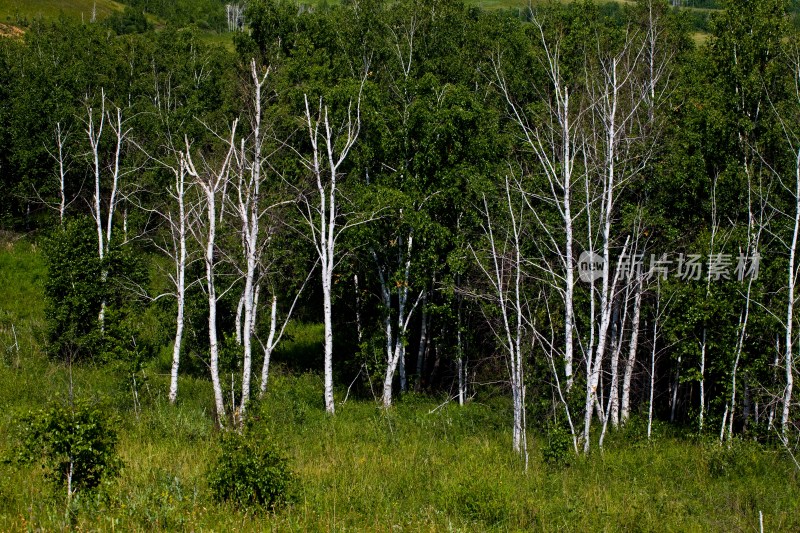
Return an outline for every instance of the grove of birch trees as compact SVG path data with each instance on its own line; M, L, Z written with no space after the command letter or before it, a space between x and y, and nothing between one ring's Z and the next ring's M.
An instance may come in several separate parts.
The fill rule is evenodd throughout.
M206 44L191 30L162 29L141 35L119 35L96 24L33 24L21 39L0 40L0 222L6 228L48 235L48 335L51 357L69 364L116 364L133 376L145 364L170 374L169 402L180 403L183 375L210 380L217 425L237 428L269 386L270 366L277 356L286 371L313 370L325 378L318 400L331 417L349 396L371 398L383 409L418 393L461 404L489 396L506 396L512 447L527 462L529 428L558 427L569 433L576 455L602 447L607 434L636 419L650 434L657 423L726 441L743 436L793 446L798 433L796 284L800 266L800 44L789 2L729 0L711 18L708 38L696 39L683 12L665 0L638 0L613 9L590 2L534 3L527 10L486 11L451 0L358 1L306 9L284 1L254 0L236 18L235 52ZM293 324L321 324L321 343L309 362L280 358Z

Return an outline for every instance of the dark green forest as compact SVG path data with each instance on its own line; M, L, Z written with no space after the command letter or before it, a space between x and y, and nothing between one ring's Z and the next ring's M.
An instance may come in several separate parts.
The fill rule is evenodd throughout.
M796 1L758 0L535 3L525 9L484 9L455 0L349 1L311 5L269 0L241 2L131 0L103 20L34 19L0 41L0 302L0 519L0 529L423 530L798 530L800 413L796 391L800 217L800 35ZM210 33L229 36L232 48L209 38Z

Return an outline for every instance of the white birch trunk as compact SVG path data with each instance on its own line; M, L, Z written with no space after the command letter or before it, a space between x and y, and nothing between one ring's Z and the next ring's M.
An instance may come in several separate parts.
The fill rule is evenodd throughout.
M58 155L57 157L59 178L59 221L63 230L64 226L64 222L67 204L66 199L66 177L67 169L65 163L66 154L64 152L64 147L67 139L65 135L62 131L61 123L58 121L56 129L56 135Z
M508 355L513 409L513 448L524 460L527 469L528 459L525 418L524 363L522 347L523 327L525 307L522 291L523 260L521 252L521 218L515 211L511 197L510 181L506 178L505 189L510 228L506 229L511 249L501 252L498 248L488 204L484 197L486 224L484 228L490 249L489 266L485 266L473 252L480 268L490 283L492 287L502 321L502 333L498 333L498 337Z
M700 371L700 396L699 400L700 404L699 419L699 431L702 432L704 425L705 399L705 375L706 349L707 329L704 325L703 331L701 348Z
M229 178L230 164L235 151L235 138L238 121L234 120L231 129L230 138L227 142L228 150L218 169L206 168L201 174L197 169L193 161L188 138L186 142L186 155L187 171L194 179L203 192L206 205L206 216L203 222L204 233L199 240L204 241L204 258L206 274L206 289L209 307L208 322L210 368L218 423L222 426L226 426L226 419L223 395L219 373L219 351L217 329L217 297L215 281L215 244L217 223L222 214L218 212L217 197L225 188Z
M736 354L732 371L731 384L731 395L729 407L730 415L728 422L728 442L732 439L735 410L738 366L744 347L749 317L753 279L752 274L748 281L748 285L745 297L745 307L743 312L740 316L739 333L735 350ZM763 225L763 219L757 231L752 206L752 184L750 168L745 160L745 167L748 178L748 239L747 252L751 258L755 257L760 239L760 232ZM725 434L725 426L723 421L722 433ZM740 275L745 276L744 269Z
M331 296L332 272L332 264L330 269L323 260L323 268L324 272L322 281L323 295L324 337L324 398L326 410L329 414L333 414L335 410L333 391L332 361L333 353L332 299Z
M658 330L658 326L660 307L660 287L656 293L656 313L654 318L653 333L653 345L651 357L650 378L648 413L648 421L647 438L650 440L652 433L653 407L655 378L655 361L657 352Z
M457 322L457 347L456 345L457 357L458 385L458 397L460 406L464 405L466 398L467 379L466 374L467 371L462 342L462 302L460 294L458 297ZM458 276L459 282L460 284L460 276Z
M707 326L704 324L701 343L700 370L700 399L699 422L699 431L702 432L704 425L705 401L705 373L707 350ZM709 257L713 256L715 240L717 229L716 202L716 179L712 186L712 222ZM711 277L709 272L707 276L706 294L706 298L710 298L710 287Z
M426 307L427 301L427 291L423 292L422 307L422 313L420 329L420 336L418 348L416 364L417 384L417 390L421 390L422 381L422 377L424 369L424 360L427 342L428 312Z
M337 181L340 168L357 139L360 129L360 106L361 92L359 92L355 119L348 108L348 116L343 128L345 132L343 142L333 132L330 125L327 107L323 107L321 98L317 115L312 116L307 96L305 98L305 119L312 151L310 160L303 158L303 162L311 172L315 183L319 200L314 206L306 196L305 208L301 210L307 224L321 264L321 280L323 297L324 349L324 397L326 410L330 415L335 412L333 389L333 335L332 302L333 273L336 260L336 242L340 231L337 227L338 212L337 197ZM337 153L337 145L341 145L341 149Z
M208 316L210 366L218 422L221 426L225 426L225 410L219 373L219 353L217 333L217 324L216 311L217 299L214 276L214 258L217 216L215 191L209 187L206 191L207 213L207 237L205 253L206 285L209 309Z
M680 383L680 368L682 360L682 356L680 354L677 359L676 366L676 373L672 391L670 410L670 422L674 422L677 404L677 396Z
M609 421L611 421L614 428L618 427L619 421L619 384L618 367L619 357L621 352L624 333L624 327L627 315L628 296L629 286L623 299L624 310L621 319L615 317L615 323L612 331L611 352L611 383L609 389L609 396L603 418L603 424L598 446L602 448Z
M114 121L110 113L105 112L105 91L101 89L101 107L99 124L95 124L93 109L88 106L87 111L86 131L91 149L92 168L94 176L94 192L91 206L92 216L95 222L98 239L98 257L102 262L109 253L120 185L122 148L129 131L124 129L121 110L117 107ZM115 134L115 146L113 159L109 169L110 179L110 191L104 214L101 188L102 176L100 146L106 119ZM98 318L102 334L105 330L105 317L106 301L103 297ZM104 266L101 272L101 283L105 284L108 277L108 271Z
M588 453L590 446L590 432L593 408L597 398L597 390L601 368L606 348L608 330L610 323L614 291L619 272L619 265L612 284L609 278L610 274L611 229L616 181L615 167L617 158L616 149L619 134L617 121L618 101L621 84L617 76L617 66L620 59L615 57L611 61L610 67L605 70L604 91L602 98L601 114L604 125L604 140L606 149L603 182L604 193L602 222L603 254L603 273L600 300L600 325L598 331L598 339L593 361L590 353L587 363L587 384L583 433L584 445L584 453ZM623 255L628 247L626 242Z
M793 332L795 289L797 274L795 265L798 239L800 232L800 149L796 157L795 182L795 213L793 233L790 249L789 263L787 279L788 285L787 311L785 341L786 345L785 358L785 373L786 385L783 396L783 406L781 420L781 436L787 442L787 434L790 417L790 410L793 388Z
M177 300L176 332L174 342L169 394L169 401L173 404L177 401L178 387L178 378L184 326L185 292L186 294L185 275L187 256L186 240L187 234L185 200L185 185L186 164L181 154L175 182L175 196L178 206L178 218L177 225L171 224L173 235L177 231L177 241L178 247L175 265L176 296Z
M241 223L244 246L244 260L245 264L244 287L242 297L243 312L241 330L243 353L242 378L242 393L240 401L240 422L243 422L250 397L252 370L252 342L257 310L255 301L258 290L256 277L261 255L258 239L260 230L262 170L263 161L262 148L263 144L262 125L262 92L270 71L268 68L263 76L259 75L255 59L250 63L253 88L252 152L248 165L248 154L242 139L239 163L238 203L237 208Z
M242 319L244 307L244 291L241 296L237 305L237 309L234 323L235 331L235 338L237 345L242 346Z
M641 276L637 273L631 328L631 335L623 380L620 419L623 424L630 418L630 393L633 371L635 366L638 343L639 327L641 314L642 292L642 281Z
M557 208L563 226L564 236L563 245L550 228L540 218L536 217L550 244L549 249L557 251L560 273L553 272L552 281L564 299L564 336L563 363L567 392L571 389L573 382L573 367L575 326L574 303L575 280L574 241L574 223L572 209L572 182L575 169L575 161L579 154L578 146L582 135L579 117L583 115L583 110L571 107L569 90L561 74L560 65L560 41L551 44L545 34L543 25L535 16L532 22L537 29L545 54L544 66L553 90L552 100L548 102L552 124L545 123L540 127L533 127L523 109L514 102L499 66L495 63L495 74L504 98L512 112L513 118L522 131L526 144L533 150L540 167L548 181L542 196Z
M412 306L407 311L409 290L411 259L413 244L413 234L409 234L406 247L403 282L398 294L398 304L396 329L392 326L391 303L391 292L381 266L378 267L379 275L384 303L386 308L385 327L387 355L387 366L383 388L383 406L387 408L392 404L392 390L395 373L403 362L405 355L405 345L404 341L411 318L415 309L425 291L420 292L419 296ZM377 254L373 253L374 259L378 261Z
M355 300L355 310L356 320L357 336L358 344L360 345L362 341L363 333L361 315L361 294L360 290L358 274L354 274Z
M291 319L293 312L305 286L312 275L316 265L309 272L305 280L295 296L293 302L284 318L279 330L277 330L278 321L277 316L277 294L273 293L270 311L270 328L266 345L262 343L264 355L261 374L261 380L259 393L262 397L266 390L268 382L269 368L271 356L284 334L285 330Z
M98 239L98 255L101 262L104 258L106 249L103 228L103 216L101 204L101 189L100 146L105 120L105 101L104 90L101 89L101 107L99 124L95 125L93 110L90 106L88 109L87 134L89 139L92 155L94 182L93 208L92 213L95 222ZM102 333L104 331L105 299L103 299L98 319ZM101 281L105 281L107 275L105 268L101 273Z
M276 343L275 336L276 332L277 314L277 296L273 295L270 314L270 327L267 342L263 349L264 357L262 367L260 389L260 394L266 393L267 382L268 384L269 366L272 352Z

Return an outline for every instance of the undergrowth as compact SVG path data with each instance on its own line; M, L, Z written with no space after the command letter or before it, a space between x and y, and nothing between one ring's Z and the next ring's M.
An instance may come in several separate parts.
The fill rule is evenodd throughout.
M345 390L337 390L337 413L333 418L324 412L321 377L316 373L273 372L267 394L248 411L254 423L248 439L275 447L292 479L292 497L262 510L215 497L208 475L220 456L220 432L214 427L211 384L200 378L181 379L179 404L172 406L166 400L169 377L154 366L141 368L143 384L135 401L129 378L112 368L83 365L70 369L46 359L41 346L42 308L39 304L42 269L38 250L24 243L0 249L0 287L1 347L8 354L8 324L13 322L21 351L2 358L0 373L0 457L10 456L14 420L66 393L71 378L75 398L98 400L117 418L117 449L122 469L93 491L77 495L66 514L62 495L54 495L39 466L0 463L0 531L77 529L82 530L233 530L260 531L398 530L467 531L504 530L635 531L702 531L757 530L761 512L766 531L800 531L800 481L795 465L778 450L736 441L729 447L655 430L649 442L638 419L632 420L627 430L609 430L604 451L577 457L561 428L548 427L545 421L529 420L529 469L511 450L511 412L502 397L469 403L463 407L413 393L399 399L389 412L371 400L350 398L344 403ZM312 334L298 329L294 338L306 340Z

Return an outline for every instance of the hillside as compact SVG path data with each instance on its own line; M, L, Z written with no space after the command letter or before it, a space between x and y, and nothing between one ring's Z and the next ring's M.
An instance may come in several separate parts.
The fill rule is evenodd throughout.
M762 514L765 531L797 531L800 525L796 507L800 491L793 465L779 453L741 442L728 451L711 442L680 440L659 424L651 443L646 438L644 420L636 418L624 433L615 434L604 453L578 459L561 449L557 434L538 432L530 438L530 463L527 471L511 451L507 423L509 406L503 397L482 395L466 406L443 405L441 399L408 393L391 412L380 409L372 399L346 397L345 389L337 390L337 417L327 417L320 399L321 376L277 369L266 397L257 407L255 430L260 438L280 443L296 476L292 503L277 512L241 510L213 501L207 475L219 452L208 381L190 377L181 378L182 399L176 407L165 402L169 378L153 365L133 374L89 364L70 369L45 357L39 340L44 336L43 259L40 248L29 240L0 234L0 406L0 458L10 458L19 417L44 406L52 398L64 398L71 381L77 398L91 398L119 417L120 453L124 464L118 477L104 484L97 494L75 500L65 517L63 495L43 481L40 466L17 466L0 460L0 531L83 529L87 530L324 531L343 530L443 531L624 530L651 531L756 531Z
M98 19L103 19L115 12L123 9L123 5L112 0L0 0L0 22L17 24L39 18L47 20L55 19L62 16L75 20L90 20L94 9Z
M90 23L77 2L70 16L51 3L34 15L7 15L0 40L0 429L0 531L800 531L800 373L798 367L800 243L800 87L800 26L785 0L711 0L676 10L665 0L533 0L535 8L516 10L510 0L302 0L249 0L246 14L226 0L121 0Z

